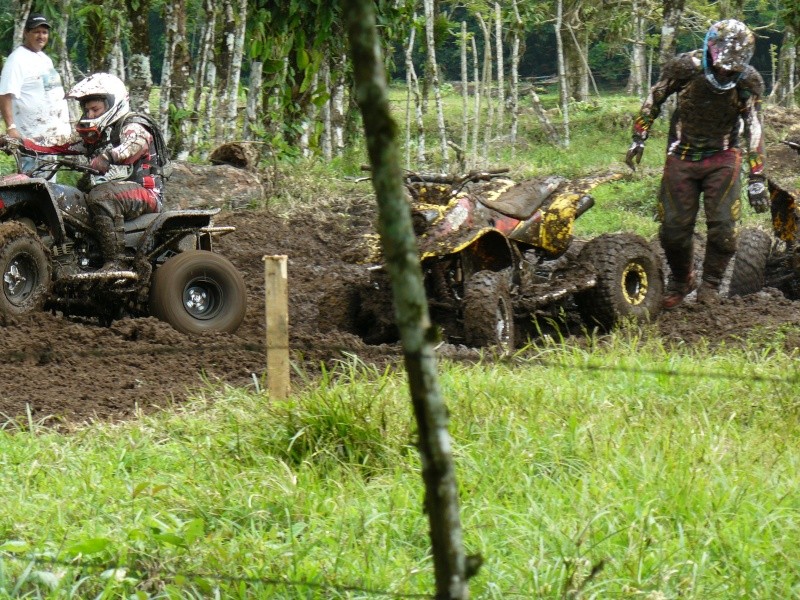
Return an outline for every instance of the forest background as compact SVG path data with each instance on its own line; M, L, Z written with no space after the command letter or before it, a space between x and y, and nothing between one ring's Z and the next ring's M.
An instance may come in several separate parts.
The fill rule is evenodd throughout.
M800 7L791 0L728 0L704 3L694 0L532 0L524 2L378 0L376 4L390 80L406 85L408 95L406 145L410 163L450 166L454 151L462 166L480 161L479 139L506 138L515 145L519 115L531 105L551 143L569 146L569 103L590 101L602 93L617 92L643 97L665 59L679 51L700 47L709 25L720 18L742 18L758 34L753 64L766 80L770 101L793 107L797 88L796 52ZM23 22L30 11L45 13L54 25L48 49L63 77L65 89L90 72L107 71L119 75L129 86L134 110L157 113L176 159L202 159L222 141L247 140L260 143L270 157L339 156L358 141L358 114L349 93L352 83L339 2L316 0L275 1L229 0L57 0L45 2L0 1L0 21L4 28L0 50L5 57L21 40ZM459 122L444 122L440 89L455 84L464 96ZM542 109L537 94L543 84L557 84L559 101L557 111ZM435 145L425 141L426 117L434 100L436 109Z

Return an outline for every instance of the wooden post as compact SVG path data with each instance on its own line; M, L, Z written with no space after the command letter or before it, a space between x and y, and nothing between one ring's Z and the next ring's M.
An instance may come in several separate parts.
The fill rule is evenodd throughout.
M275 256L264 256L265 269L266 333L267 376L268 389L270 396L279 399L285 399L288 395L290 386L289 369L288 316L287 255L277 255Z

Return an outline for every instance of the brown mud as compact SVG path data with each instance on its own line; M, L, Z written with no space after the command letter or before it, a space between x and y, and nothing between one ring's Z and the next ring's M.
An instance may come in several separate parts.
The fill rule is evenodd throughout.
M365 270L355 259L366 254L364 235L373 231L374 203L361 183L351 197L332 202L312 213L297 211L286 216L270 211L240 211L224 213L218 222L235 226L237 231L218 240L217 249L244 273L248 294L248 312L244 323L236 334L190 337L153 318L125 319L104 327L89 320L78 320L48 313L0 320L0 419L25 424L27 419L51 425L131 418L137 410L150 411L180 403L211 383L254 389L265 386L264 255L288 255L291 357L298 369L313 376L323 363L327 366L355 354L365 363L382 365L402 358L398 345L368 345L357 336L338 330L336 323L345 305L345 294L351 283L364 280ZM772 289L746 297L723 300L716 306L697 304L691 295L680 307L660 315L654 327L666 343L684 346L734 344L754 335L774 344L777 337L787 349L800 348L800 302L791 302ZM439 354L458 360L475 360L479 353L468 348L442 345ZM789 157L800 170L800 158Z

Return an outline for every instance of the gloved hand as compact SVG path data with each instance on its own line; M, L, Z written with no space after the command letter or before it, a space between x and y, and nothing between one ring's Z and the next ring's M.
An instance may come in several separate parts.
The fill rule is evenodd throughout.
M747 191L748 195L748 199L751 206L756 213L764 213L769 209L770 203L767 189L763 177L757 176L750 176Z
M22 147L22 140L13 136L7 135L0 135L0 150L5 151L10 151L13 149Z
M92 159L89 166L93 169L97 171L101 174L107 173L110 168L110 159L106 153L101 153Z
M625 161L627 165L634 171L636 170L636 165L640 164L643 154L645 145L644 140L636 136L634 136L632 143L626 154Z

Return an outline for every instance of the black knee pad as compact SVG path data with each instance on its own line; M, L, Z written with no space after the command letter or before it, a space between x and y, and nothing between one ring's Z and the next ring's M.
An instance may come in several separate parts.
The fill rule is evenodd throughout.
M693 248L693 227L671 227L662 225L659 231L659 240L664 251L685 252L691 252Z
M708 223L707 241L708 247L713 247L718 253L729 255L733 255L736 250L737 236L735 228L731 225L720 223Z

